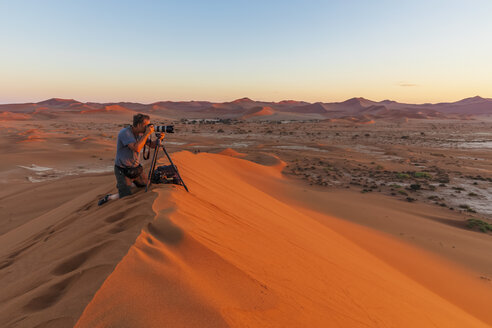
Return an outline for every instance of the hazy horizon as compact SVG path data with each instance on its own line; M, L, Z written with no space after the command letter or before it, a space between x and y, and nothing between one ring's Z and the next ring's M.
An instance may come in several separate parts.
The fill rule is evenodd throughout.
M190 101L202 102L223 103L232 102L236 100L247 98L253 101L258 102L270 102L293 101L305 102L314 103L318 102L325 103L337 103L346 101L350 99L357 98L361 98L372 101L376 102L389 101L395 101L399 103L406 103L391 99L371 99L364 97L352 97L344 99L332 101L312 101L312 102L301 99L285 99L275 100L255 99L251 97L245 96L239 98L223 100L224 101L213 101L206 99L185 99L181 100L169 99L160 99L155 101L149 102L144 102L128 100L122 101L118 100L114 101L104 101L84 100L76 98L70 97L66 98L58 97L54 97L44 98L39 100L33 101L18 102L6 103L0 102L0 105L18 104L31 103L37 103L53 99L57 99L70 100L78 101L84 103L121 103L125 102L130 103L138 103L146 105L151 104L158 102L164 102L168 101L173 102L192 102ZM449 103L453 103L465 99L479 97L485 99L492 100L492 98L480 96L481 95L475 95L467 97L453 100L448 100L436 102L422 102L408 103L411 104L426 104Z

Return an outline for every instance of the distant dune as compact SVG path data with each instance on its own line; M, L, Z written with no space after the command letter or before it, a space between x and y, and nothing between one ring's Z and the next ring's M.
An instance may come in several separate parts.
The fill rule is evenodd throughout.
M214 118L275 120L290 119L296 120L325 119L356 123L384 121L390 121L401 122L410 119L457 119L468 120L485 115L492 116L492 100L477 96L450 103L424 104L408 104L387 100L378 102L362 98L352 98L342 102L326 103L321 102L311 103L300 101L288 100L277 102L256 101L249 98L242 98L230 102L216 103L205 101L162 101L149 104L143 104L127 102L111 103L83 103L73 99L66 99L54 98L37 103L15 104L0 105L0 119L5 120L23 119L21 115L14 115L8 113L29 114L42 114L49 118L62 114L78 112L87 116L101 114L130 114L134 112L150 113L172 119L191 118Z
M46 137L45 137L43 132L42 132L37 129L30 129L25 131L24 131L17 134L18 136L17 142L31 142L42 141L46 140Z
M318 103L304 105L297 107L291 109L290 111L298 113L315 113L324 114L328 112L328 111L324 104L319 102L316 102Z
M14 113L7 111L3 111L5 112L0 112L0 121L22 120L26 120L31 118L31 115L23 113Z
M83 110L79 113L84 114L94 114L98 113L103 114L101 113L108 114L125 114L134 113L134 111L119 105L114 104L116 105L107 105L102 108L98 109Z
M240 118L242 119L246 119L256 117L269 116L274 114L274 109L270 107L265 106L263 107L256 107L249 110Z
M218 153L221 155L223 155L235 157L243 157L247 156L247 154L241 153L236 151L236 150L229 148L226 149Z

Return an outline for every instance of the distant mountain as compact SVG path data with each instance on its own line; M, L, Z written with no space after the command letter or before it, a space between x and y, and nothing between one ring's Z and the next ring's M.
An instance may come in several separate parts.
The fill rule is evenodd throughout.
M245 97L243 98L237 99L231 102L232 103L242 104L245 103L254 103L254 101L249 98Z
M326 119L360 123L370 123L381 120L392 120L451 118L467 119L482 115L492 115L492 99L476 96L453 102L447 102L432 104L414 104L400 103L389 99L378 102L359 97L351 98L342 102L325 103L321 102L311 103L302 101L286 100L275 102L256 101L246 97L227 102L191 101L161 101L148 104L129 102L98 103L94 102L82 102L72 99L53 98L36 103L14 104L8 104L0 105L0 114L4 120L26 119L32 117L49 119L61 115L72 115L78 113L88 115L108 114L115 115L130 115L137 112L147 113L158 117L175 119L186 118L231 118L248 120L253 119Z
M440 103L430 106L434 109L441 112L450 114L475 115L492 114L492 99L483 98L478 96L468 98L452 103Z
M63 107L70 106L76 104L81 104L81 103L73 99L52 98L47 100L36 103L40 106L59 107Z
M378 103L361 97L356 97L358 98L352 98L340 103L337 103L337 104L345 106L352 106L367 107L375 104Z
M486 99L479 96L475 96L475 97L466 98L456 102L453 104L473 104L485 102L488 100L492 100L490 99Z

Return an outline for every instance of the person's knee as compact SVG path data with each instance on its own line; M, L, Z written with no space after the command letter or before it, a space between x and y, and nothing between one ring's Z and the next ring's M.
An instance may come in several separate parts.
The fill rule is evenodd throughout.
M117 188L119 193L119 197L121 198L132 194L130 186L123 181L118 181L117 184Z
M131 186L131 180L124 176L120 170L115 170L116 180L117 183L116 186L118 190L119 196L120 198L131 195L132 194L130 186Z
M138 178L133 181L134 185L140 188L145 187L147 184L147 177L142 173Z

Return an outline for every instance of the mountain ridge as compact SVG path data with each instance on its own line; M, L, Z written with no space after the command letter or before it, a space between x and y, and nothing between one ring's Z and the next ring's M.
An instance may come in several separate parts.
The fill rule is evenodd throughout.
M19 115L12 115L7 113L27 114L37 114L42 107L42 113L54 115L74 114L78 113L95 115L103 113L113 115L124 114L129 115L135 112L139 112L163 116L176 119L187 118L213 118L250 119L254 117L268 120L273 118L277 120L288 119L304 120L309 119L332 119L343 120L348 117L347 122L385 120L427 119L432 118L467 119L473 117L485 115L492 115L492 99L479 96L473 96L453 102L447 102L420 104L409 104L387 99L380 101L375 101L361 97L355 97L339 102L309 102L293 100L271 101L258 101L245 97L226 102L196 101L159 101L146 104L135 102L81 102L74 99L52 98L35 103L9 104L0 104L0 113L6 113L2 117L14 120ZM258 108L269 108L261 115L251 115Z

